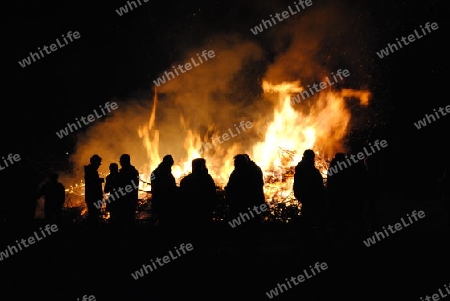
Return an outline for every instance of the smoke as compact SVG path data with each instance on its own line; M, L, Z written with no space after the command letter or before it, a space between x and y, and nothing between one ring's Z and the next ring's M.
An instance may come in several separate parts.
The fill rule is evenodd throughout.
M324 91L317 93L294 108L307 117L313 113L318 121L329 120L331 124L336 120L328 133L321 140L327 156L332 155L336 152L348 151L349 147L345 144L352 129L362 129L372 123L375 115L370 113L370 109L365 103L363 111L360 96L371 98L370 93L365 93L371 85L371 74L373 57L372 48L373 38L370 31L370 14L364 6L356 1L314 1L313 5L301 12L275 25L267 30L267 38L264 43L273 46L274 51L273 63L268 64L264 79L274 84L297 81L305 88L316 83L323 81L337 71L347 69L350 73L350 77L325 90L329 91L352 91L351 96L346 95L339 111L323 97ZM335 114L345 114L351 117L347 124ZM339 131L343 127L347 128L344 136L333 134ZM277 11L286 10L287 6L283 7L280 4Z
M163 128L165 133L172 131L174 139L165 144L178 144L183 137L179 137L178 125L174 127L183 116L183 120L179 126L191 129L206 140L210 139L212 134L225 132L230 128L234 128L234 123L249 120L248 100L253 101L249 88L242 84L246 82L244 78L252 65L263 58L263 51L256 43L248 41L237 35L221 35L210 38L208 43L196 49L187 52L183 60L179 62L175 62L173 66L190 62L192 58L198 62L197 55L204 50L210 50L214 51L215 56L207 61L163 85L156 90L168 100L160 105L160 109L163 105L164 114L170 121L167 128L162 124L158 125ZM172 148L162 151L166 153L176 151Z
M352 74L343 86L353 88L361 82L367 82L367 61L362 50L363 38L359 33L365 17L355 13L362 8L345 7L342 3L327 4L318 2L299 14L277 24L255 37L247 29L248 37L241 34L224 34L208 36L203 44L188 50L180 60L171 63L160 75L167 71L174 71L172 66L184 65L194 59L198 62L197 53L201 54L205 50L214 52L215 56L157 87L153 87L145 96L131 99L112 99L118 103L118 109L89 126L85 131L77 133L77 142L75 152L70 158L73 165L73 173L65 176L78 180L83 178L83 166L88 164L91 156L96 153L104 159L99 173L107 174L109 163L118 161L121 154L130 153L132 162L141 172L148 172L156 166L165 154L172 154L176 162L187 159L185 139L189 134L195 136L194 148L200 149L202 142L209 141L214 134L222 135L241 121L251 121L255 126L247 133L243 133L217 147L209 154L221 159L224 167L228 169L233 156L241 152L250 152L252 145L264 138L266 122L272 120L274 99L262 94L262 79L274 82L299 81L304 85L319 81L338 69L348 69ZM280 12L288 8L278 4L271 13Z
M265 78L272 82L293 81L300 80L304 85L312 83L322 79L338 69L348 69L352 75L350 78L353 88L361 88L360 83L368 83L369 78L370 62L371 53L366 52L370 42L367 38L368 18L363 7L346 2L338 1L322 1L313 3L313 5L305 10L270 28L268 32L277 52L273 63L268 66Z
M150 113L150 107L148 103L148 99L143 98L127 99L128 100L113 99L109 102L116 102L118 106L117 110L112 111L105 116L88 125L85 131L72 133L77 136L75 152L69 157L73 167L73 173L72 177L76 179L82 179L84 174L84 166L89 164L89 160L92 155L97 154L102 158L102 164L99 169L99 173L104 174L109 173L109 164L113 162L118 163L121 155L125 153L130 154L133 162L139 164L145 161L145 150L137 134L137 129L148 117Z

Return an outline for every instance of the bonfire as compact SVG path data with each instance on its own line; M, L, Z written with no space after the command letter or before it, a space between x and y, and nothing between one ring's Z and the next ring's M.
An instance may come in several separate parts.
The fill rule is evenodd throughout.
M369 91L346 89L337 91L326 89L315 95L315 102L298 102L292 101L300 92L306 90L299 81L275 83L264 81L262 85L265 96L274 98L273 116L270 121L264 121L265 134L261 140L245 151L263 170L265 183L264 190L267 203L270 207L270 211L265 220L269 222L277 221L287 223L291 221L301 214L301 200L297 200L293 194L293 185L294 169L300 160L304 150L313 149L316 154L316 167L321 171L325 184L330 160L336 152L344 150L342 141L348 133L351 114L347 106L347 101L359 101L360 106L367 106L370 95ZM220 202L217 206L215 221L225 221L228 209L224 196L224 187L233 168L233 158L243 147L234 143L226 148L219 145L210 150L200 151L202 144L210 139L208 135L202 135L189 128L182 115L180 119L186 133L183 145L187 155L183 160L174 164L172 172L178 182L190 172L191 160L201 157L206 159L210 173L216 182ZM154 93L152 110L148 122L136 129L146 150L148 164L141 169L138 219L151 219L151 192L150 173L161 161L162 157L158 151L160 142L158 129L155 122L158 103L158 93ZM67 208L73 210L77 207L82 217L87 210L78 204L84 204L84 185L82 181L67 188ZM104 211L104 218L108 220L109 214ZM261 126L263 122L254 122L254 124Z

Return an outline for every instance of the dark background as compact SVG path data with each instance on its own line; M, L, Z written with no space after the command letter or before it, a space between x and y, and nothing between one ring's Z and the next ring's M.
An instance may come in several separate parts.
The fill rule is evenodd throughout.
M39 152L59 155L72 150L76 137L62 140L55 138L54 131L63 127L66 123L115 97L126 99L133 95L151 93L152 81L175 60L179 59L187 48L194 47L211 34L232 32L251 37L271 52L270 45L263 34L254 37L248 30L272 12L271 1L264 3L253 1L192 1L155 3L149 2L119 17L114 10L127 3L122 1L90 3L71 2L64 4L55 4L19 2L9 9L3 19L4 63L4 79L1 84L3 96L2 107L2 132L4 153L8 153L8 145L23 145ZM412 124L440 105L446 105L445 99L441 96L444 89L442 55L445 25L442 16L442 8L437 1L343 1L342 5L362 10L359 16L368 26L359 30L370 43L361 48L361 52L374 54L368 71L371 79L367 84L375 99L372 105L380 121L375 128L359 128L354 131L371 131L387 138L399 149L398 165L409 166L421 156L434 156L437 162L445 157L443 140L449 120L443 119L418 131ZM428 21L439 23L439 29L382 59L378 58L375 53L397 38L409 34ZM39 47L50 44L62 34L66 34L69 30L80 32L81 38L24 68L17 63ZM322 3L318 0L309 9ZM285 1L286 7L292 3Z
M4 6L2 20L2 68L3 78L0 85L2 95L1 108L1 156L23 151L41 160L48 158L49 165L54 160L64 160L66 152L71 152L76 142L75 134L61 142L53 133L81 115L85 115L114 97L126 99L134 95L151 94L152 81L183 55L186 48L195 47L211 34L231 32L251 36L249 29L273 12L272 5L276 1L169 1L144 3L140 7L120 17L115 11L127 1L110 1L51 3L22 1ZM444 71L444 50L447 37L443 1L355 1L345 0L343 4L361 9L360 17L369 25L359 30L371 42L360 51L374 54L369 69L371 80L367 84L376 101L371 104L377 122L368 121L371 126L353 129L350 138L365 135L378 139L386 139L389 143L386 153L389 176L399 186L408 189L408 195L426 198L434 194L436 183L449 159L448 135L450 117L445 117L419 130L412 124L437 108L448 104ZM39 47L53 43L55 39L69 31L80 31L81 38L22 69L17 62ZM402 36L406 36L427 22L438 22L439 29L382 59L375 53ZM264 37L265 32L253 38L275 56L276 52ZM320 6L322 1L315 0L309 9ZM443 287L439 278L433 287ZM433 243L426 247L417 242L425 251L432 247ZM294 1L284 1L286 7ZM6 169L1 176L8 176ZM80 297L85 293L79 289Z

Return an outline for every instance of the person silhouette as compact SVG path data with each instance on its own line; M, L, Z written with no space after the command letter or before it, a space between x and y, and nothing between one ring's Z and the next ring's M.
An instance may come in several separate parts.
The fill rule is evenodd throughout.
M349 177L348 184L348 208L350 225L351 229L350 230L351 238L358 244L364 237L366 229L366 219L365 210L368 206L368 196L367 192L368 188L368 177L366 168L363 161L359 161L348 167Z
M206 164L206 160L203 158L192 159L192 172L184 177L180 182L180 192L183 197L184 202L180 204L183 220L183 224L187 231L187 236L188 240L193 242L196 247L199 256L204 257L211 253L212 242L211 238L215 238L210 232L213 225L212 223L213 213L217 200L216 185L212 177L209 173Z
M124 230L128 232L134 228L136 220L136 212L138 204L139 192L139 173L137 169L131 164L131 158L129 154L121 154L119 161L121 167L118 174L118 180L119 190L121 189L126 190L121 195L117 203L117 212L116 216L120 224L124 225Z
M248 208L256 205L259 206L265 202L263 186L264 186L264 181L261 169L255 162L251 161L249 156L245 154L239 154L234 157L234 169L230 175L227 185L225 186L225 190L230 207L231 218L236 218L241 213L248 210Z
M169 154L164 156L162 161L152 173L153 177L151 180L151 185L152 203L153 211L157 218L159 224L163 227L169 226L174 220L175 203L177 202L178 192L178 187L175 179L173 175L171 169L174 163L173 157Z
M110 173L106 176L105 180L104 191L105 194L110 194L106 200L106 209L110 214L110 222L115 224L117 217L117 208L118 194L117 194L119 186L119 165L116 163L110 163L109 168Z
M38 193L38 198L44 197L45 202L44 203L45 220L50 223L62 223L62 214L66 196L65 192L65 188L63 184L59 180L59 173L50 173L48 177L48 181L41 187Z
M8 176L7 182L11 181L11 185L7 185L3 186L12 189L13 195L20 191L20 197L16 201L10 202L9 222L17 229L21 228L25 229L33 226L35 219L35 215L37 206L39 185L42 179L41 175L37 168L28 151L23 151L19 149L20 153L18 153L20 160L7 168L7 170L0 172L9 174Z
M326 192L328 201L330 205L330 218L331 218L335 236L341 238L349 234L350 229L348 193L351 188L350 178L347 169L338 170L339 162L345 162L345 154L341 152L337 152L330 163L327 175L327 179Z
M261 195L261 189L264 185L264 181L259 167L251 162L247 154L239 154L234 157L234 168L225 187L225 194L230 210L230 214L228 222L230 225L234 224L233 231L234 246L236 262L238 265L244 263L249 264L256 263L256 255L258 248L261 220L261 216L253 212L254 208L264 204L264 194ZM236 225L236 221L239 221L239 225ZM256 213L260 210L257 209Z
M305 230L316 230L321 231L323 224L323 213L325 194L325 187L323 182L323 178L319 170L315 166L315 152L311 149L306 149L303 153L302 159L295 168L293 187L294 195L301 204L301 219Z
M376 230L380 228L380 217L378 205L383 196L384 187L385 178L383 165L384 165L383 161L376 155L378 154L374 154L365 158L364 161L367 177L367 211L366 215L367 219L367 231L365 232L371 233Z
M260 205L265 203L264 184L264 175L261 168L252 160L248 154L242 154L247 158L249 169L253 175L249 178L253 181L251 183L252 187L253 192L254 190L255 196L255 205Z
M90 163L84 167L85 194L85 202L87 206L87 220L89 226L97 226L100 220L101 208L96 207L95 204L99 201L103 201L103 191L102 184L105 180L99 176L98 170L102 162L102 158L99 155L95 154L90 158Z
M445 211L447 222L447 227L450 227L450 164L447 164L444 168L442 175L439 179L438 182L438 194L439 200L442 204Z
M151 195L152 213L155 218L155 224L158 230L156 233L158 235L159 245L161 252L165 249L170 248L176 243L183 239L184 232L179 228L180 222L178 219L180 215L179 192L179 188L173 175L171 169L174 163L173 157L169 154L164 156L162 160L152 172L151 185Z

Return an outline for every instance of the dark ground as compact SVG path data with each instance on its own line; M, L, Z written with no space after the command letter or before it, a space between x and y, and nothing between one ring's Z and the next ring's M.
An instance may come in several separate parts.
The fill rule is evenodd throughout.
M265 293L319 260L327 262L329 269L280 295L275 300L303 300L307 301L338 300L419 300L450 283L449 236L448 215L435 200L434 185L448 159L449 149L447 145L450 116L419 130L412 124L449 102L441 95L446 86L444 73L445 9L442 1L390 1L349 1L363 13L350 16L349 22L360 16L369 24L356 30L369 38L368 45L357 40L345 41L345 45L355 43L354 54L345 59L342 68L369 69L360 82L374 93L373 111L377 113L361 121L361 129L370 133L369 138L387 140L390 170L398 188L409 193L386 193L377 203L381 226L394 224L414 210L424 210L427 217L367 248L360 239L352 243L330 236L318 241L307 240L293 225L265 225L261 232L255 264L232 261L233 248L230 237L234 232L230 227L211 229L211 236L217 239L216 251L194 261L196 249L136 281L130 274L179 243L163 244L160 231L145 224L138 227L127 243L109 233L106 225L94 232L81 224L61 226L58 232L0 262L0 300L75 300L85 295L94 295L97 300L172 300L181 298L204 300L269 300ZM26 152L33 158L46 157L51 168L74 147L76 136L62 142L53 133L64 125L114 97L126 98L135 91L146 90L153 79L166 69L188 49L199 47L200 41L214 33L238 33L251 40L249 29L277 9L258 1L249 1L240 9L241 2L217 1L151 2L126 16L118 17L114 11L127 1L100 2L93 3L67 2L59 4L21 1L5 12L3 29L7 54L2 56L8 69L2 82L1 155ZM70 30L80 30L82 37L79 41L22 69L17 62L32 52ZM439 23L439 30L383 59L378 58L375 52L421 25L433 21ZM1 204L18 203L27 179L13 177L13 166L0 172ZM30 237L45 222L38 220L24 230L0 222L0 253L19 239ZM257 42L270 53L278 53L267 35L258 35ZM359 54L370 57L369 67L360 65ZM192 15L199 7L204 11L199 21ZM380 125L369 127L378 115L382 116ZM261 64L268 65L272 56L268 55ZM340 48L329 53L341 57ZM313 8L320 9L321 3L315 1ZM285 1L280 7L291 5L293 1ZM339 28L326 28L333 34Z
M293 224L265 224L261 230L253 262L249 260L234 261L232 237L236 230L225 224L209 230L210 234L216 238L216 244L207 255L196 256L196 248L137 280L130 274L157 257L166 255L183 241L175 239L167 241L160 230L153 225L143 223L137 226L127 241L112 233L107 223L92 231L83 223L60 226L57 232L0 262L2 277L2 300L6 300L8 292L17 300L27 300L31 294L35 300L73 300L86 294L95 296L97 300L171 300L182 298L205 300L231 300L235 299L270 300L265 293L292 276L296 276L318 261L327 263L328 269L314 277L280 294L275 300L415 300L434 293L448 283L449 255L448 236L450 232L442 206L433 200L412 199L393 193L378 200L378 210L381 225L392 225L414 210L424 210L426 217L369 247L365 246L361 240L341 240L331 233L319 239L309 238L302 234L300 227ZM3 241L1 251L17 239L28 237L45 222L37 219L36 224L16 233L8 231L8 240Z

